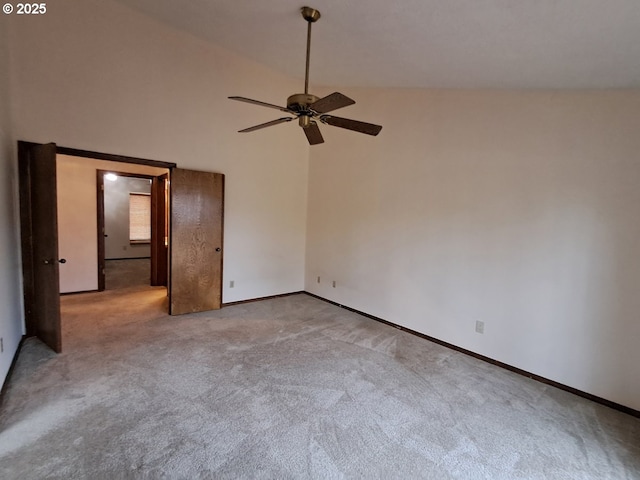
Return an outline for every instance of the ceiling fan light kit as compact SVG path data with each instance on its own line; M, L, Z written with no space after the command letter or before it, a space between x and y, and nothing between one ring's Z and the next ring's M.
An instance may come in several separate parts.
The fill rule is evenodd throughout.
M298 119L298 124L303 130L310 145L319 144L325 142L318 126L318 122L374 136L378 134L382 128L382 126L334 116L328 113L341 108L355 104L353 100L337 91L323 98L308 93L310 56L311 27L321 16L320 12L313 8L305 6L301 10L302 17L308 22L307 33L307 43L304 93L293 94L287 98L287 107L284 107L239 96L232 96L227 98L234 100L274 109L293 115L257 125L238 131L242 133L246 133Z

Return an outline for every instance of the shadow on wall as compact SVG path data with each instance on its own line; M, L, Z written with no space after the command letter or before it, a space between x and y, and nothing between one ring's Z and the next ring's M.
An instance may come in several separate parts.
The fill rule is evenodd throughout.
M106 260L129 258L150 258L150 226L149 230L149 242L139 243L133 243L130 226L131 219L130 214L130 208L132 197L148 198L150 207L151 180L146 178L115 175L113 181L105 178L104 189L105 245L105 256ZM147 217L150 225L150 208Z

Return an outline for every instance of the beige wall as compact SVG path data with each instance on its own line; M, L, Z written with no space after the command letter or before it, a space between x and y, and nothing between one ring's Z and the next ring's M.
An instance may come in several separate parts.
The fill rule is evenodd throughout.
M16 149L12 136L12 125L9 106L11 94L7 73L10 69L7 36L7 18L0 18L0 186L0 338L2 338L3 350L0 354L0 386L3 383L23 333L23 324L19 232L18 187L17 164L15 160Z
M164 169L140 165L105 161L58 154L56 160L57 174L58 227L59 257L67 260L65 264L60 264L60 292L64 293L97 290L98 284L97 218L96 183L96 170L116 171L126 173L153 175L160 175L168 171Z
M640 203L640 91L602 92L537 92L354 90L348 92L359 103L343 115L384 125L377 139L325 127L327 144L311 150L307 244L306 289L324 297L553 380L636 409L640 409L639 341L640 225L637 214ZM476 320L485 321L485 334L474 332Z
M226 96L241 95L281 104L299 84L264 67L158 23L122 5L106 1L84 0L57 0L54 8L39 18L22 19L12 15L10 31L15 68L13 72L15 137L43 143L53 141L62 146L174 162L184 168L219 172L226 175L224 276L224 302L297 291L303 289L308 149L304 136L294 125L283 125L251 134L238 134L236 130L279 117L278 112L228 100ZM235 288L229 289L229 280L235 280Z

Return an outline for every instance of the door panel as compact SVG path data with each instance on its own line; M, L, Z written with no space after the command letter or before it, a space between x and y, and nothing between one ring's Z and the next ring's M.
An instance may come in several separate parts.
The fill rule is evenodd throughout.
M151 286L168 286L168 218L167 213L168 173L154 178L153 177L151 191L151 215L152 219L151 232Z
M43 145L19 142L19 161L21 216L21 230L23 257L25 311L27 335L36 336L56 352L61 352L61 336L57 223L56 154L56 145L52 143Z
M224 175L216 173L195 171L175 168L171 173L170 188L171 195L170 216L171 239L170 246L170 275L169 282L170 314L174 315L222 308L222 257L224 194Z
M104 174L108 172L104 170L97 170L96 175L97 195L96 199L97 213L97 234L98 270L98 291L105 291L106 278L105 243L105 235L104 192Z

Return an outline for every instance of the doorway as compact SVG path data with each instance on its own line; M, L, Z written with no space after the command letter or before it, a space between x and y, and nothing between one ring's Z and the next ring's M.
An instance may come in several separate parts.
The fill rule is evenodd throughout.
M98 291L138 285L168 286L169 201L169 187L168 172L158 175L149 175L126 173L120 170L105 170L99 169L96 176L97 196L98 266Z
M67 266L58 249L58 225L56 156L60 155L156 167L169 169L171 178L166 183L169 198L168 241L168 272L169 314L176 314L220 308L222 299L222 251L224 195L224 174L180 169L169 163L66 148L51 144L45 145L18 141L19 161L21 233L23 258L23 285L27 336L37 336L54 351L60 352L62 348L61 338L59 284L61 265ZM79 202L73 191L61 191ZM100 238L97 226L94 222L96 237ZM76 244L86 246L82 241Z
M102 176L97 172L104 171L118 172L121 176L132 175L146 178L140 184L146 183L146 193L150 193L149 180L156 176L166 174L169 170L165 168L153 167L64 154L56 154L56 178L59 256L65 259L65 263L59 265L60 279L60 293L69 294L73 293L104 290L104 243L103 208ZM121 238L119 249L126 248L131 251L120 250L124 253L113 258L127 258L131 256L149 256L149 245L131 245ZM127 224L129 212L127 208L123 213L125 226ZM128 240L128 226L122 234ZM138 255L141 247L145 251Z

